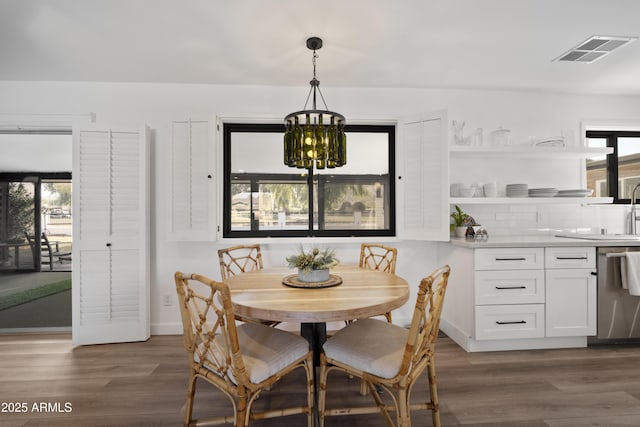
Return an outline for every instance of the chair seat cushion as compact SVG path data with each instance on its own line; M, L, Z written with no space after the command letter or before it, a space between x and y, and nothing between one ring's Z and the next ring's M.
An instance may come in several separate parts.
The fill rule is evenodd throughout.
M248 378L254 385L263 381L287 367L305 355L309 352L309 344L307 340L298 335L261 324L251 323L245 323L237 327L238 340ZM236 380L231 372L228 372L230 379L237 384ZM198 358L196 353L196 363Z
M398 374L408 337L408 330L399 326L381 320L368 318L357 320L339 331L325 343L323 347L327 357L350 366L356 369L384 378L393 378Z

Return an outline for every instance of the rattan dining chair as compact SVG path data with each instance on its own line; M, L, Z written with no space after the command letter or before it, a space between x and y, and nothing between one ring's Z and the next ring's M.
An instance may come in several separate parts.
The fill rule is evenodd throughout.
M431 410L433 426L441 426L435 374L435 345L438 335L441 314L450 271L450 267L445 265L421 280L411 323L409 330L381 320L368 318L356 321L342 329L326 341L320 362L319 399L318 403L320 427L324 426L324 417L331 416L362 414L380 412L390 426L411 427L411 410L422 409ZM325 409L328 373L335 370L342 371L360 378L365 381L376 404L370 407L346 407ZM415 383L426 368L429 386L430 402L411 404L411 392ZM396 411L396 425L389 411ZM386 393L381 394L376 387L382 388Z
M259 244L253 245L241 245L217 250L219 259L221 276L223 281L232 276L250 271L262 269L263 267L261 249Z
M221 277L223 281L230 277L250 271L261 270L263 267L261 248L258 243L253 245L240 245L218 250L218 256L219 260ZM280 322L274 321L262 320L251 318L244 316L236 315L236 319L245 322L259 323L271 326L277 326Z
M368 243L362 243L361 247L359 264L360 268L373 270L377 270L395 274L397 255L397 249L380 244ZM391 311L383 314L388 322L392 324L392 318Z
M184 342L189 362L189 378L184 425L190 426L232 423L236 426L247 426L250 420L269 418L298 414L306 414L308 427L313 425L314 392L313 357L307 340L293 333L255 323L244 323L236 326L228 285L196 274L184 274L176 271L175 279L184 333ZM304 369L306 376L305 382L307 397L306 405L274 409L262 412L253 412L251 407L261 392L267 393L270 387L280 379L298 368ZM204 420L193 419L193 412L197 379L203 379L218 388L232 401L233 417L226 414Z

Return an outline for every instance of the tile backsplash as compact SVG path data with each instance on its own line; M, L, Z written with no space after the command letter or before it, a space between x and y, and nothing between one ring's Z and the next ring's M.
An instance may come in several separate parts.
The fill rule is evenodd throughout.
M541 233L553 234L560 232L585 232L599 233L601 228L605 228L610 233L623 233L627 231L629 205L584 205L562 204L485 204L460 204L461 208L487 229L490 235L536 234Z

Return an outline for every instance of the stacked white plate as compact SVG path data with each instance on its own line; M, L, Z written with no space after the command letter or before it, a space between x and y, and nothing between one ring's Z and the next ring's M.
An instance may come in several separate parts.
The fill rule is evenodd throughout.
M587 197L592 195L593 191L592 189L570 189L566 190L560 190L557 195L557 197Z
M506 196L509 197L528 197L528 184L507 184L506 187Z
M558 193L558 189L556 188L533 188L528 190L528 196L531 197L555 197Z

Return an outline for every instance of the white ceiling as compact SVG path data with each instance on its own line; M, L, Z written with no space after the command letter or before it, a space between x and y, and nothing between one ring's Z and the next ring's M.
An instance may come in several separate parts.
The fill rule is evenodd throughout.
M321 36L325 45L319 52L317 75L324 87L474 88L538 90L580 93L640 94L640 42L635 42L592 64L552 62L555 58L592 35L640 36L640 0L327 0L323 1L289 0L0 0L0 80L146 82L161 82L306 86L312 75L311 53L304 44L308 36Z

